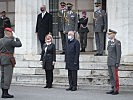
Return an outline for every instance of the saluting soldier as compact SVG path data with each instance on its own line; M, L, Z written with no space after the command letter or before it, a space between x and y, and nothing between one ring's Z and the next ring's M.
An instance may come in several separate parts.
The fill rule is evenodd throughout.
M12 29L10 28L5 28L5 34L4 38L1 38L0 41L0 58L1 74L1 84L2 94L1 98L13 98L14 96L9 94L8 91L10 87L11 81L12 80L13 68L15 65L14 50L15 47L20 47L22 46L21 42L19 38L14 38L13 36Z
M69 3L67 3L67 12L65 16L66 16L65 19L65 28L64 33L68 34L69 31L72 31L77 32L78 26L78 22L77 13L73 12L72 10L73 4Z
M58 13L58 28L61 36L62 42L62 48L63 52L60 54L65 54L65 50L66 40L66 36L64 32L65 25L65 21L66 9L66 3L65 2L61 2L60 4L61 8Z
M107 30L107 15L105 11L106 10L102 10L102 5L100 0L98 0L95 4L95 5L97 9L94 13L93 20L94 18L94 29L96 42L97 54L96 52L95 56L102 56L103 55L104 47L104 40L105 34Z
M109 38L107 50L108 50L108 57L107 62L109 74L111 84L112 88L112 90L106 93L109 94L115 95L119 94L119 84L118 69L119 65L120 67L121 52L121 42L115 38L115 36L117 32L113 30L109 29L108 38Z
M87 34L89 31L88 26L87 28L88 21L88 17L86 15L86 11L84 11L86 10L82 11L82 18L79 19L80 26L79 30L80 40L81 48L82 48L80 52L85 52L85 49L87 45Z

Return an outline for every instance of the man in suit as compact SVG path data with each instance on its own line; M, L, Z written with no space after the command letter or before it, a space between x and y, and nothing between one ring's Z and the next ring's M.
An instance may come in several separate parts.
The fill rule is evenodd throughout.
M119 81L118 72L118 68L120 65L121 51L121 42L115 38L115 36L117 32L113 30L109 29L108 38L109 38L107 50L108 50L108 57L107 62L109 74L111 84L112 90L106 93L109 94L115 95L119 94Z
M58 15L58 28L61 35L62 43L62 48L63 52L60 54L65 54L65 50L66 40L66 36L64 32L65 25L65 21L66 7L66 3L65 2L61 2L61 4L60 2L61 10L59 10Z
M6 18L6 12L4 11L1 12L0 23L0 38L3 38L4 36L4 28L8 28L6 27L11 28L11 25L10 20L7 16Z
M15 65L14 51L15 47L21 47L22 45L20 39L18 38L13 37L12 29L10 28L5 28L5 34L4 38L1 38L0 41L0 58L1 74L1 82L2 96L0 97L5 98L13 98L14 96L9 94L8 91L10 89L11 79L12 81L13 68Z
M107 15L105 11L101 9L103 8L101 7L102 5L100 0L98 0L95 4L97 9L94 13L94 17L93 15L94 19L93 17L94 21L94 29L96 42L97 54L96 52L95 56L102 56L103 55L104 47L104 38L105 36L104 35L107 30Z
M42 48L44 43L45 43L45 36L50 33L52 33L52 15L47 12L46 9L46 5L42 5L40 8L41 12L37 17L36 30L36 34L37 34L41 44L41 48Z
M79 41L74 38L74 31L69 31L68 34L68 42L66 46L65 57L66 64L66 68L68 71L69 88L65 90L70 91L68 90L72 91L76 91L77 89L77 72L79 69L79 61L80 49L80 45Z
M66 34L70 31L74 31L76 34L78 27L78 22L77 13L73 12L72 9L73 4L69 3L67 3L67 12L65 16L65 28L64 33L66 33Z

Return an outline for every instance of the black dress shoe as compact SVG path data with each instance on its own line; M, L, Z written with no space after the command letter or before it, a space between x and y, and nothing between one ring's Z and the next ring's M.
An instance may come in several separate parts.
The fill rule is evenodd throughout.
M52 88L52 86L48 86L48 88Z
M98 56L103 56L103 54L99 54Z
M74 87L70 90L72 91L76 91L77 89L78 88Z
M66 89L66 91L70 91L72 88L71 89L70 87Z
M112 90L108 92L105 93L107 94L111 94L115 92Z
M112 95L116 95L120 93L119 92L113 92Z
M80 52L83 52L83 50L80 50Z
M65 52L61 52L63 53L59 53L61 54L65 54Z
M48 88L47 84L44 88Z

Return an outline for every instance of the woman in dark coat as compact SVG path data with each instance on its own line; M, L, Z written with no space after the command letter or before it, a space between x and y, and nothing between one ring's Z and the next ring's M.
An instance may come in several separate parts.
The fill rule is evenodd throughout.
M52 35L48 34L47 36L46 34L45 41L46 42L43 46L41 57L42 65L43 65L43 69L45 69L46 77L46 86L43 88L52 88L53 76L53 71L56 59L56 53L55 44L52 43L52 39L53 41Z
M88 27L87 26L88 21L88 17L86 17L86 11L82 11L82 15L83 17L79 19L80 26L79 31L80 39L81 49L82 47L81 52L85 52L85 48L87 47L87 34L89 31Z
M77 72L79 69L79 60L80 48L80 44L78 40L74 39L74 33L73 31L69 31L68 34L68 42L66 46L65 57L66 64L66 68L68 71L69 88L65 90L69 91L67 90L76 91L77 89Z

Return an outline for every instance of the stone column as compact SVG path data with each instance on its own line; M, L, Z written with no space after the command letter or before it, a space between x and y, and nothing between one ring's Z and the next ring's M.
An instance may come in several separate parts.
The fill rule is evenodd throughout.
M107 4L108 20L108 28L116 30L118 32L116 36L116 38L120 40L122 44L122 55L129 55L133 54L133 23L132 25L133 19L133 15L132 10L133 12L133 8L132 4L133 4L132 0L107 0Z
M47 5L47 11L49 8L49 0L15 0L15 32L17 36L21 39L22 43L23 46L21 48L17 49L16 50L16 54L37 54L40 52L38 51L40 48L40 44L37 38L37 35L35 33L36 22L37 16L40 12L40 6L44 4L45 5Z

